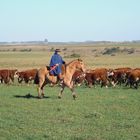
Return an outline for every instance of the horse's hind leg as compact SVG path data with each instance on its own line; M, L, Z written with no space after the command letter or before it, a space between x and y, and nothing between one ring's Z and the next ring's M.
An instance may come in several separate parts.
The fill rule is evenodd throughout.
M44 89L43 91L45 84L46 86L46 82L44 82L41 88L42 91L41 96L44 97Z
M39 85L38 85L37 89L38 93L38 98L41 98L41 89Z
M40 79L38 86L38 97L41 98L43 97L41 96L45 93L43 93L43 89L44 85L43 87L44 83L44 79ZM41 94L41 92L42 92L42 93Z

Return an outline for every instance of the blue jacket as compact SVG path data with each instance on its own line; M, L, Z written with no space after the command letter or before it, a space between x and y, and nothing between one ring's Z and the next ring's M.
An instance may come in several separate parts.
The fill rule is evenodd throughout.
M50 73L56 76L57 75L61 73L61 68L62 64L64 64L65 63L62 58L59 54L55 52L51 58L50 63L50 67L53 67L54 65L59 64L59 66L57 66L54 70L50 71Z
M54 53L52 57L51 56L50 66L54 66L54 65L58 64L62 65L64 62L62 58L59 54L55 53Z

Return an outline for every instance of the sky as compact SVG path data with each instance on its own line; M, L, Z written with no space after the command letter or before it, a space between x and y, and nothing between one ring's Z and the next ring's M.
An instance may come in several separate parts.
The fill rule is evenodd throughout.
M56 42L79 41L125 41L140 40L140 0L0 0L0 42L25 41L41 41L47 38L49 42Z

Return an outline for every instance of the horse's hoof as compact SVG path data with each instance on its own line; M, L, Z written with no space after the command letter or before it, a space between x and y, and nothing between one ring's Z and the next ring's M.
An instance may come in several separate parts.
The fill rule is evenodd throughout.
M43 97L42 96L38 96L38 99L42 99Z
M77 97L76 95L73 95L73 96L74 101Z
M61 96L58 96L58 99L61 99Z

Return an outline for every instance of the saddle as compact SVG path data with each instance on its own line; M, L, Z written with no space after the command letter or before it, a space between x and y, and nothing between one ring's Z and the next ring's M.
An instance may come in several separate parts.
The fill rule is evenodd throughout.
M49 72L51 68L49 67L51 66L46 66L46 67Z

